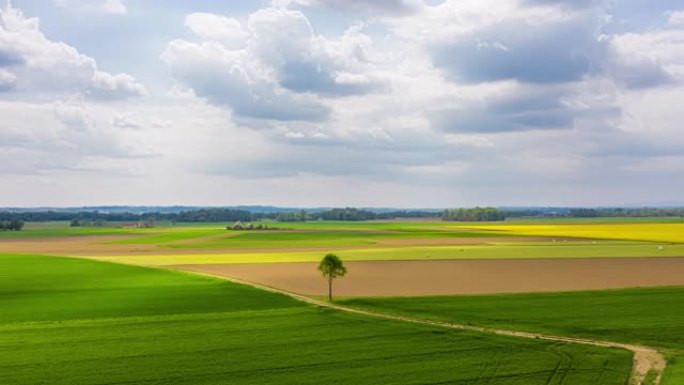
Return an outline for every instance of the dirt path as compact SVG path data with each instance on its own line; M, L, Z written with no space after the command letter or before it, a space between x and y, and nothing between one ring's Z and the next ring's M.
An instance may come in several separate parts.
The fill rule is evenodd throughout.
M666 366L666 361L663 355L655 348L646 346L599 340L550 335L519 331L481 327L469 325L428 320L348 307L324 301L298 294L250 282L228 277L205 273L194 273L197 274L219 278L242 284L248 285L262 290L285 295L295 299L312 305L334 309L350 313L404 322L471 331L516 337L554 341L594 346L627 349L633 353L633 363L630 383L634 385L659 385ZM657 373L654 381L648 384L643 383L647 374L653 371Z

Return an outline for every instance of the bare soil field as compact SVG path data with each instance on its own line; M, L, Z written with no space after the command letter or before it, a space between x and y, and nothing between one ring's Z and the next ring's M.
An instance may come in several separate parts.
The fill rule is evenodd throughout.
M608 289L639 287L684 285L684 258L653 258L574 259L473 260L405 261L379 261L347 262L348 272L347 276L337 279L334 286L335 294L339 296L403 296L500 293ZM275 263L271 264L223 264L175 265L176 269L238 279L305 295L327 295L326 282L316 269L317 263Z
M331 247L323 246L274 246L264 243L264 247L230 247L194 248L190 247L182 248L175 248L154 244L119 244L111 242L120 240L135 239L135 235L103 235L99 236L73 236L42 238L32 238L0 239L0 253L20 253L69 256L116 256L158 254L183 255L192 254L222 254L256 252L269 252L328 251ZM510 243L539 242L550 241L550 237L530 236L516 236L490 238L484 237L440 238L378 239L373 244L361 245L335 246L337 250L360 249L369 249L383 247L422 246L450 246L483 245L495 242L502 243ZM211 236L179 241L175 243L192 246L193 243L198 243L225 235Z
M122 235L105 235L101 236L71 236L59 237L18 239L4 239L0 240L0 253L14 253L37 254L76 256L99 255L111 255L141 253L148 253L154 251L158 251L158 248L152 245L120 245L106 243L114 241L128 239L132 236Z

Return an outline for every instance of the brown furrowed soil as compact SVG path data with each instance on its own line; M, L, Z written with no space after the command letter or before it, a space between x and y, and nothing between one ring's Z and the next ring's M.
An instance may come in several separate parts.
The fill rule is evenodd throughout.
M574 259L470 260L400 261L352 261L346 263L348 270L347 276L337 279L334 286L335 294L339 296L402 296L499 293L606 289L638 287L684 285L684 258L678 257L662 258ZM272 264L224 264L178 265L173 267L177 269L238 279L305 295L327 295L326 282L316 269L317 263L276 263Z

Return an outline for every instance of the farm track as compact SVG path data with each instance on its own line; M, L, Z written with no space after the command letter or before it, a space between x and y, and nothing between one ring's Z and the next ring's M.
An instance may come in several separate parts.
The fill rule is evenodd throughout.
M454 329L471 331L515 337L603 347L625 349L633 352L633 361L630 385L659 385L666 366L666 359L657 349L652 347L618 342L561 336L475 326L466 324L450 323L416 318L348 307L324 301L298 294L251 282L228 277L204 273L190 272L189 273L218 278L241 284L248 285L263 290L288 296L292 298L311 305L328 308L355 314L396 321ZM653 371L657 373L653 382L648 384L644 383L647 374ZM165 269L179 271L175 269L165 268Z

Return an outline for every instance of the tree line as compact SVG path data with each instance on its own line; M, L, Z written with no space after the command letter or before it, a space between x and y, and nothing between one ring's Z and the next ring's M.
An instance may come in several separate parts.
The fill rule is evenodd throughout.
M468 208L448 209L443 212L442 216L442 220L447 221L504 221L506 217L505 212L493 207L476 207L474 208Z
M158 221L179 222L252 222L267 219L283 222L299 222L315 220L362 221L369 220L384 220L404 218L440 218L446 221L499 221L514 217L575 217L579 218L602 217L684 217L684 208L512 208L500 209L492 207L458 208L445 210L441 212L425 210L398 210L376 211L347 207L312 211L303 210L272 212L251 212L247 210L228 208L212 208L188 210L176 213L162 212L148 212L144 213L85 211L78 212L56 211L34 211L16 212L4 211L0 212L1 230L16 230L20 222L70 221L77 226L101 226L108 222L137 222L142 223Z
M577 209L571 209L568 214L571 217L583 218L598 217L684 217L684 208L613 208L603 208L595 209L579 208Z
M514 217L518 218L523 217L556 217L579 218L611 217L632 218L657 217L680 217L684 218L684 208L679 207L665 208L659 208L644 207L640 208L547 208L509 209L505 209L506 216L510 218Z
M97 211L68 212L52 211L28 212L10 212L8 211L0 212L0 221L5 220L17 219L29 222L64 221L70 221L76 225L81 225L86 226L106 222L137 222L154 221L187 222L219 222L246 221L259 220L258 215L248 211L231 209L215 208L217 209L207 209L191 210L178 213L162 213L158 212L138 213L125 212L119 213L105 213Z
M401 210L381 212L376 212L368 210L346 207L348 208L336 208L323 211L308 213L304 210L297 212L277 214L274 219L281 222L302 222L312 220L349 221L384 220L404 218L435 218L439 217L439 213L431 211L409 210Z
M0 220L0 231L18 231L22 230L24 225L24 221L14 218L16 219L6 220Z
M209 208L205 209L190 210L177 213L162 213L158 212L138 213L125 212L107 213L96 211L68 212L54 211L18 212L0 211L0 220L20 219L29 222L64 221L70 221L73 226L101 226L107 222L135 222L156 221L183 222L252 222L267 219L283 222L302 222L312 220L333 220L356 221L401 218L436 218L439 214L434 212L398 210L379 213L367 210L354 208L337 208L323 211L309 212L302 210L291 212L283 212L267 213L225 208Z

